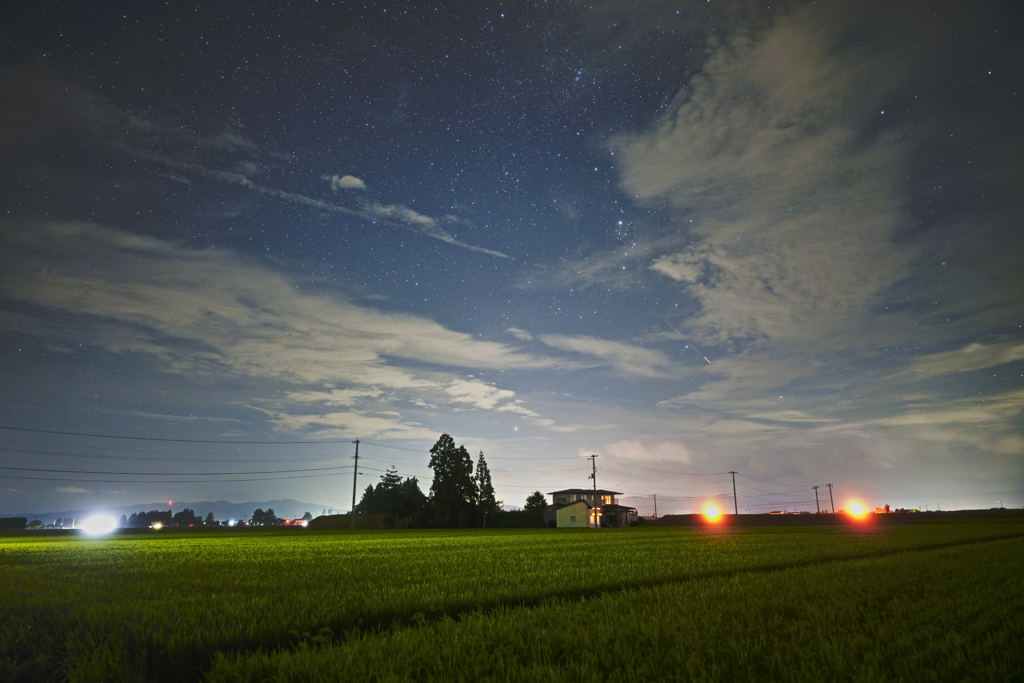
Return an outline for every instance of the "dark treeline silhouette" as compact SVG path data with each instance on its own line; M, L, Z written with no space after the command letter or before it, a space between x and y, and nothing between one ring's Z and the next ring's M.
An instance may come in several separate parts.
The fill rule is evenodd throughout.
M470 528L491 527L498 528L543 526L542 514L537 511L522 511L506 512L502 510L502 501L496 500L491 475L483 453L479 453L475 467L465 446L456 446L453 438L444 433L431 449L429 466L433 473L433 481L428 496L422 492L415 477L403 479L393 467L389 468L376 486L368 485L356 509L357 513L384 515L384 524L389 528Z
M155 510L147 512L134 513L127 519L127 527L149 527L156 522L166 526L172 525L172 510L161 511Z

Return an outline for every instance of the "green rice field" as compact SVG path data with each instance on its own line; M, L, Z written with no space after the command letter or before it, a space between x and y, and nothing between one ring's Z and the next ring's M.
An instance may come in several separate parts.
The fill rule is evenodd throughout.
M0 538L0 681L474 681L1024 681L1024 517L997 520L968 520L886 527L769 527L711 530L651 527L615 529L373 532L263 531L125 534L105 538L11 535Z

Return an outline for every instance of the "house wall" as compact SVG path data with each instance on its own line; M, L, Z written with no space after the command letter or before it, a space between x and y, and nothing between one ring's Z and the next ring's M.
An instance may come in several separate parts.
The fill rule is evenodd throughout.
M567 506L557 510L557 527L562 528L585 528L591 526L589 522L590 510L586 503L581 502Z

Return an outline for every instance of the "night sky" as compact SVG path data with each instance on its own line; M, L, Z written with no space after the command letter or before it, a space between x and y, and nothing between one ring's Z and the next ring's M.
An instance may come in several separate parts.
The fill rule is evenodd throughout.
M599 454L596 481L645 513L689 512L718 495L732 512L730 469L736 471L741 511L814 510L813 485L833 484L838 508L854 497L870 506L968 508L1024 506L1024 5L1013 1L980 3L488 2L455 3L18 3L6 9L0 39L0 426L0 434L0 510L56 510L160 501L297 499L349 509L354 439L360 439L361 491L391 465L429 487L428 450L443 431L489 460L499 499L520 506L531 491L590 486L588 454ZM179 441L108 439L73 434L107 435Z

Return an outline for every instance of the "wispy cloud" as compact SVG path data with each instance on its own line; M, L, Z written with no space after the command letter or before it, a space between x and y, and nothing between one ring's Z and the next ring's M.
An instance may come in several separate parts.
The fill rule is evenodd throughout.
M372 223L398 227L410 228L423 235L463 249L500 258L511 259L509 255L498 251L468 244L457 239L449 232L441 227L437 220L401 205L384 205L371 201L365 201L359 209L354 209L304 195L283 190L254 182L244 175L239 173L208 169L195 164L176 164L167 159L162 159L165 163L214 179L243 186L264 195L285 200L327 212L353 216ZM152 157L156 161L161 161L160 157Z
M612 366L619 374L629 377L663 378L669 375L678 375L681 366L660 350L645 348L625 343L584 336L579 336L544 334L539 337L543 343L553 348L579 354L597 360L599 364Z
M973 343L961 349L922 356L915 359L905 371L907 375L922 378L948 374L963 373L1002 365L1007 363L1024 360L1024 344L1013 342L989 344Z
M543 417L536 412L525 407L521 400L517 399L514 391L498 388L478 380L454 380L449 386L445 388L445 392L453 402L469 404L478 409L516 414L528 419L534 424L541 426L549 426L554 425L554 421Z
M840 35L813 10L798 13L758 38L738 36L717 48L653 132L619 137L612 143L623 170L623 188L642 205L663 206L688 217L683 225L694 244L655 257L649 268L679 283L700 307L697 315L683 322L685 331L706 342L736 339L844 343L860 331L876 298L906 272L908 256L893 245L892 238L902 219L901 203L894 190L906 145L895 135L864 136L862 118L878 112L874 105L906 76L907 65L891 64L865 48L836 47Z
M78 316L73 332L74 340L120 353L139 353L158 357L167 371L190 374L223 374L268 379L299 386L285 394L293 407L319 402L340 407L378 398L381 391L424 392L454 386L450 375L421 367L504 370L570 367L566 363L460 333L420 316L382 312L355 304L340 295L303 293L284 274L228 251L198 250L85 223L43 223L11 226L2 235L2 287L6 298L65 315ZM25 314L5 317L5 325L40 333L58 339L73 333ZM294 427L305 418L279 418L279 424ZM391 429L406 432L416 426L399 421ZM333 426L343 426L339 412ZM358 418L367 425L371 415ZM497 398L508 398L495 388Z
M330 182L331 189L336 190L366 190L366 185L360 178L350 175L344 175L340 176L336 174L329 176L325 175L320 177Z
M603 446L601 454L632 461L692 463L691 449L678 440L672 440L656 442L644 442L637 440L623 440Z
M289 157L287 153L265 149L226 123L213 132L201 135L151 112L132 111L79 83L68 80L47 66L30 67L7 67L0 71L3 96L0 100L0 116L12 130L32 130L32 135L12 135L0 142L0 149L14 153L22 147L38 143L40 138L55 137L70 130L81 137L83 142L126 157L147 161L162 167L153 173L174 183L191 184L195 176L242 186L260 194L326 212L345 215L375 224L411 229L422 235L462 249L506 259L512 258L503 252L470 244L458 239L437 220L397 203L384 204L366 197L366 183L354 175L322 175L333 190L358 190L360 205L353 208L273 186L270 182L256 183L251 178L263 170L263 162Z

